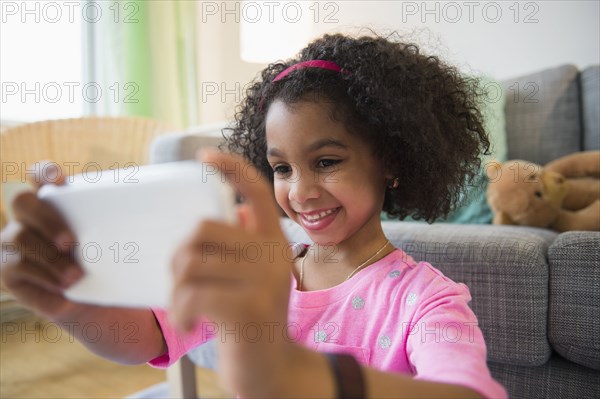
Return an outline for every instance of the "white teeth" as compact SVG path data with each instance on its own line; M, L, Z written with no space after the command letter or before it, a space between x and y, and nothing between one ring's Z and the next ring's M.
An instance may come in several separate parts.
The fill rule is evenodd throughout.
M313 215L309 215L305 214L304 217L309 221L314 221L319 220L333 213L337 208L336 209L332 209L325 211L321 212L318 214Z

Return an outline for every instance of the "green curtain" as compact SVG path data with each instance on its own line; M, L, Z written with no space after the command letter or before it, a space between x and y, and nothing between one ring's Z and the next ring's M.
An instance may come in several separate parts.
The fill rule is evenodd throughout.
M90 80L99 86L103 92L99 101L89 103L89 113L101 115L139 116L162 120L177 128L187 127L198 124L197 59L197 41L196 2L184 1L127 1L113 2L94 2L102 6L102 17L87 25L89 54L86 74Z

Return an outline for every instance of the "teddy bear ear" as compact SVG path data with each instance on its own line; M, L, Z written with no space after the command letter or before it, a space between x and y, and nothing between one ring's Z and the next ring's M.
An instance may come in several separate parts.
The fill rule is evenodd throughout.
M488 179L492 182L497 180L500 177L501 173L502 164L496 160L491 160L484 165L484 170Z

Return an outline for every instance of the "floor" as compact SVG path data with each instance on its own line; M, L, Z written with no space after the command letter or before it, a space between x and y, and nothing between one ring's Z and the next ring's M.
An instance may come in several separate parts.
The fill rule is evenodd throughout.
M74 398L123 398L165 380L165 372L145 365L137 366L126 366L114 363L92 354L65 332L36 317L30 317L25 319L1 323L0 362L0 398L59 398L63 399ZM197 369L197 375L201 397L225 397L216 385L215 374L206 370Z

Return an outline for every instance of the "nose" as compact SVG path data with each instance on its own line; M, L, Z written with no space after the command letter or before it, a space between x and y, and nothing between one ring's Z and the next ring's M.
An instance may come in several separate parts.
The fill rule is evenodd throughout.
M317 181L308 174L304 175L300 174L295 178L290 180L289 185L288 200L298 203L303 203L309 200L319 198L320 194L320 189Z

